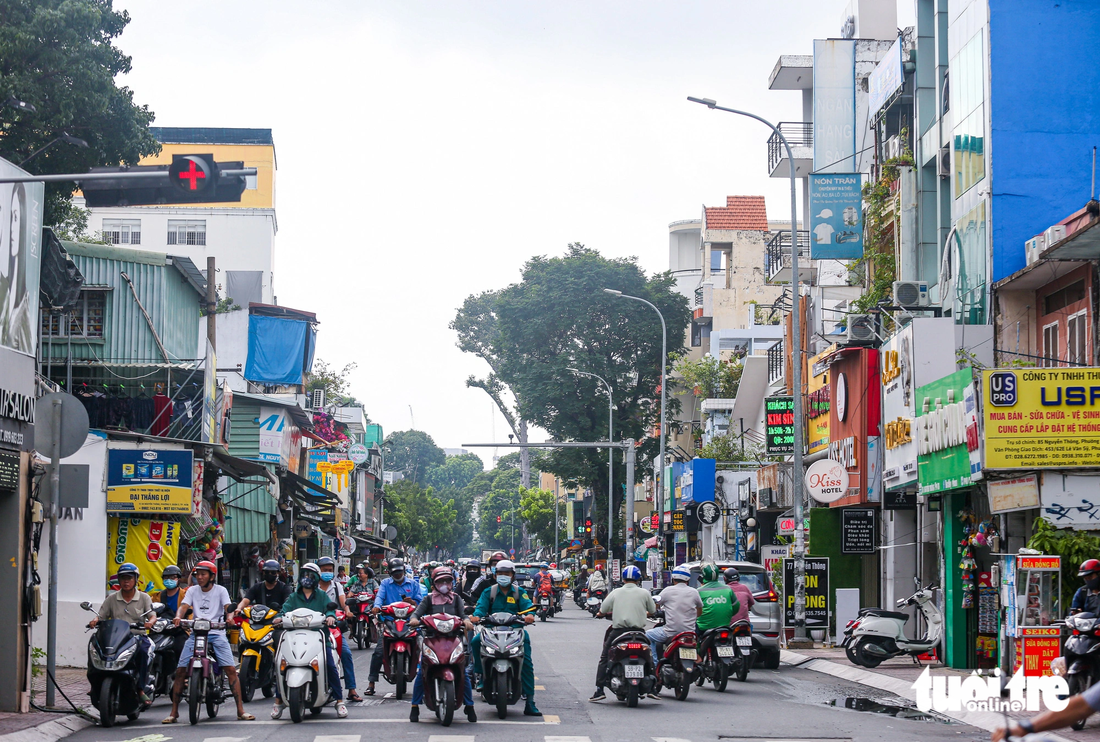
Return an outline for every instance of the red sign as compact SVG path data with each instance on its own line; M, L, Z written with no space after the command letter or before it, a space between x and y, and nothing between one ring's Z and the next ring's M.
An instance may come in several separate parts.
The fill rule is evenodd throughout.
M779 518L777 521L777 532L781 534L793 534L796 529L796 522L794 518Z
M1016 649L1016 660L1014 671L1019 669L1022 663L1025 676L1040 676L1051 675L1050 663L1061 654L1060 641L1060 627L1021 627Z
M659 516L656 512L650 516L650 524L652 529L656 530L660 528Z
M149 534L150 532L150 541L160 541L162 536L164 527L164 523L155 521L150 523Z
M147 549L147 559L151 562L158 562L163 554L163 550L160 544L154 541L150 543Z
M1060 557L1056 556L1018 556L1018 569L1023 570L1051 570L1056 571L1060 569Z

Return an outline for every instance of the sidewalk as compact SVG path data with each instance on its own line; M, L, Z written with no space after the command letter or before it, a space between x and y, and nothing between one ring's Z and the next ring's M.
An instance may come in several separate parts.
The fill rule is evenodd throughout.
M75 713L68 714L62 713L43 712L33 709L27 714L0 712L0 742L54 742L75 732L92 725L90 720ZM58 687L77 707L87 709L91 707L88 693L89 687L86 677L86 671L82 668L57 668ZM33 701L40 706L45 705L45 673L33 679L32 686L34 690ZM56 699L58 708L69 708L59 692Z
M848 660L843 649L815 647L814 649L782 650L781 661L785 664L819 672L863 685L915 702L916 693L912 686L926 668L931 668L933 675L967 677L971 672L944 667L941 663L923 663L918 667L910 657L896 658L885 662L873 670L857 666ZM957 721L990 731L1004 726L1003 716L997 712L963 711L942 714ZM1081 733L1068 729L1046 735L1049 739L1083 742L1100 742L1100 716L1093 716ZM1035 713L1017 713L1009 712L1009 719L1027 718Z

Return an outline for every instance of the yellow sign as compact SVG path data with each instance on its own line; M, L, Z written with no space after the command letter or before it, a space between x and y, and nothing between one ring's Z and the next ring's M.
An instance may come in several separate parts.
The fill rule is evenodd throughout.
M144 591L163 589L162 572L168 566L177 564L180 535L180 524L176 522L119 517L108 517L107 567L106 581L114 576L123 563L130 562L136 565L139 571L138 589Z
M807 383L807 392L805 411L807 422L807 431L808 453L814 453L827 449L830 439L829 413L830 407L828 367L820 365L820 359L830 354L836 349L833 345L828 349L810 359L809 364L811 373Z
M316 463L317 471L332 475L336 482L334 489L341 490L346 489L348 485L347 477L350 472L355 469L355 463L349 460L342 460L334 462L327 462L321 461Z
M987 369L982 372L983 413L986 467L992 469L1074 468L1100 466L1100 367L1056 369Z

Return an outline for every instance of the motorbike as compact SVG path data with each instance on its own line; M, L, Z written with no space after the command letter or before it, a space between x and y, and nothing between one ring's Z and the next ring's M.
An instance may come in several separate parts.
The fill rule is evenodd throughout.
M109 619L98 623L88 645L88 663L87 676L91 686L90 696L93 705L99 712L101 726L112 727L118 715L125 715L129 721L135 721L144 709L140 694L147 681L147 677L139 677L135 660L136 652L140 651L133 632L144 630L144 623L131 623L117 619ZM84 610L94 612L89 602L84 602L79 605ZM154 658L150 656L150 667Z
M711 681L718 692L724 692L730 676L735 673L738 662L738 651L735 645L733 629L729 627L717 627L701 632L698 639L697 652L699 656L695 684L701 687L707 680Z
M623 633L609 649L607 663L608 686L619 701L625 701L628 707L633 708L638 705L639 698L658 689L659 684L649 642L643 631Z
M326 652L330 652L331 630L325 630L325 614L305 608L298 608L282 616L283 634L275 657L278 670L276 677L281 697L287 705L293 723L300 723L306 710L312 715L319 715L324 706L334 701L328 681ZM336 666L339 673L341 666L337 656Z
M555 612L555 600L552 588L539 588L536 598L537 614L540 620L544 622L549 618L553 616Z
M692 630L679 633L667 640L657 666L656 673L658 680L657 693L664 685L673 689L677 700L683 701L687 699L691 684L694 681L698 656L696 632ZM658 625L663 625L663 617L660 613Z
M592 616L596 617L603 600L607 595L607 590L603 588L593 590L589 590L585 606Z
M1063 650L1064 670L1069 689L1070 695L1079 695L1100 680L1100 618L1088 612L1068 616L1065 621L1067 627L1071 630L1071 634L1066 640ZM1086 720L1082 719L1072 725L1074 730L1079 731L1084 728Z
M908 639L905 634L905 624L909 619L909 614L873 608L861 609L856 619L849 621L843 632L844 638L841 644L849 660L856 664L869 668L875 668L885 660L905 654L914 655L926 653L938 644L942 635L943 623L942 615L933 600L934 585L919 590L909 598L897 600L897 607L916 605L927 621L928 633L920 639Z
M736 679L740 682L745 682L750 670L755 664L760 652L753 639L751 622L747 619L743 619L732 624L730 629L733 637L736 654L734 665Z
M482 681L482 694L485 702L496 706L498 718L503 719L507 716L507 707L518 702L521 692L521 675L524 659L524 617L499 611L481 620L481 656L483 672Z
M171 620L175 617L170 615L164 603L154 603L153 607L158 617L150 633L154 648L154 659L150 666L151 683L153 688L153 697L170 695L179 658L179 653L176 647L176 639L187 634L183 627L176 627Z
M202 619L182 620L180 625L191 630L194 642L188 685L188 705L189 723L194 726L200 719L201 707L205 702L208 718L216 718L223 700L230 695L226 686L225 677L213 656L208 644L209 631L225 629L226 623Z
M346 601L348 612L347 621L349 628L349 639L355 639L358 649L362 650L370 647L372 642L373 624L371 617L371 609L376 595L370 590L363 590L348 594Z
M428 709L434 712L443 726L450 726L454 713L463 704L464 677L466 658L466 651L463 639L463 620L456 616L440 613L424 616L422 620L424 627L421 637L421 649L424 666L424 700Z
M240 684L243 701L247 704L253 700L256 689L260 689L265 698L271 698L275 692L276 675L275 654L275 627L272 623L277 611L261 604L253 604L244 609L244 619L241 623L241 633L239 647L239 668Z
M419 646L416 638L417 630L408 624L415 607L406 602L394 602L381 608L379 618L382 627L381 638L383 645L383 674L387 681L395 686L395 697L400 700L405 694L408 685L415 677L419 662Z
M573 591L573 599L576 606L582 610L586 610L587 590L582 588L575 588Z

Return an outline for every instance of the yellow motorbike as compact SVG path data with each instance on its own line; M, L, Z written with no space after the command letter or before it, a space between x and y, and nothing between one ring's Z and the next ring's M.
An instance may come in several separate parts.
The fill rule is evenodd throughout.
M238 670L243 701L247 703L252 701L256 690L260 689L265 698L271 698L275 693L276 676L275 655L276 649L274 619L277 614L275 610L260 604L254 604L243 609L244 619L239 619L241 627L239 650L239 666Z

